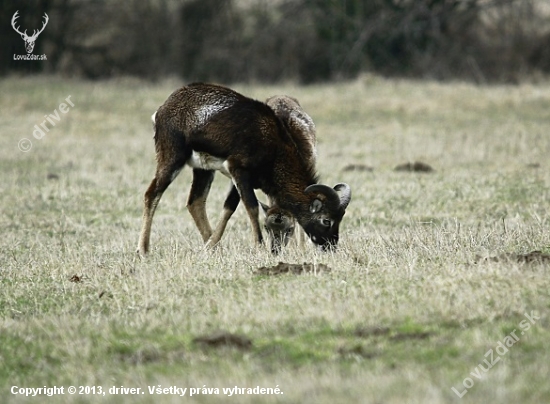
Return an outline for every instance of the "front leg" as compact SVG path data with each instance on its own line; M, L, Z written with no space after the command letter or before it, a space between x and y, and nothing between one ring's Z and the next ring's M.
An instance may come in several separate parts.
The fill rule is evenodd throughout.
M214 231L209 238L205 246L208 248L214 247L220 240L225 230L227 224L230 218L236 209L240 201L240 197L236 187L232 184L228 194L225 201L223 210L222 215Z
M259 205L252 184L250 172L248 170L240 169L235 169L229 166L229 170L233 179L233 181L246 209L251 223L254 240L257 245L262 244L263 240L259 220Z

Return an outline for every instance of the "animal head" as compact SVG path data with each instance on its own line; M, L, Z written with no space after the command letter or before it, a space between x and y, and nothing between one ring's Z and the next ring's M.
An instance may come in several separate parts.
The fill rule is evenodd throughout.
M285 247L293 236L295 231L295 224L296 222L292 214L288 211L277 206L269 206L261 202L259 202L265 215L264 227L268 234L270 240L271 250L272 253L277 254L281 251L282 247Z
M304 191L309 200L309 212L298 218L300 224L310 239L324 251L336 247L339 237L339 225L351 200L351 187L343 182L331 188L325 185L317 184L308 186Z
M45 12L43 17L45 20L41 29L39 30L34 30L32 35L30 36L27 35L26 30L24 32L20 32L19 27L16 27L16 21L19 16L17 10L13 15L11 23L14 30L21 35L22 38L25 42L25 46L27 53L31 54L34 48L35 42L39 34L43 31L49 20L48 16Z

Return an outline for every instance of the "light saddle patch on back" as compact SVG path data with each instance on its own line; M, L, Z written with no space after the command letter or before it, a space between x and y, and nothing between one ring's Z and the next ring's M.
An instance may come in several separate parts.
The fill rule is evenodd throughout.
M212 117L218 113L234 105L238 98L229 98L222 98L214 101L210 103L204 104L200 106L194 111L195 119L191 120L190 124L190 128L198 128L203 126L207 124ZM153 128L156 129L156 116L158 111L156 111L151 115L151 120L153 124Z
M198 127L200 127L208 123L211 118L218 113L234 105L237 99L230 98L228 99L224 98L220 98L209 103L202 105L195 110L196 118L196 123Z

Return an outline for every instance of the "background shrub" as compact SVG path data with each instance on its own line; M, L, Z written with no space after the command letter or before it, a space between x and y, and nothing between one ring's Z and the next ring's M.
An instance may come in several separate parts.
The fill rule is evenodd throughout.
M458 79L480 82L513 82L550 73L550 6L543 0L228 0L132 0L121 2L102 0L39 0L24 2L9 0L0 4L0 38L2 42L0 74L48 72L95 79L120 75L131 75L154 79L169 75L178 75L187 80L230 82L269 82L292 80L304 83L352 78L366 71L389 76L403 76L443 80ZM15 10L19 10L21 27L29 31L40 26L43 13L47 12L51 20L37 41L34 54L47 54L47 61L14 61L13 54L25 54L21 38L9 24Z

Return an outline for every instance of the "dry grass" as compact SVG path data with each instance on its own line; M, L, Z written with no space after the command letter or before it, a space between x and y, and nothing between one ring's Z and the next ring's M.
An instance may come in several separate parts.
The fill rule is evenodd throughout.
M7 402L37 402L43 399L14 396L8 392L13 385L27 387L83 385L140 387L147 392L147 386L218 387L221 394L186 397L188 402L220 402L223 387L280 387L284 396L238 396L237 402L434 402L544 402L550 400L548 353L550 293L548 263L522 263L512 260L480 260L476 258L550 250L550 136L550 86L489 87L387 80L366 76L354 83L305 87L269 87L233 86L259 100L281 92L296 96L316 122L319 140L319 170L324 183L348 182L354 194L342 226L341 248L333 254L288 249L278 258L252 246L248 221L241 206L232 220L217 251L203 252L199 234L185 208L191 170L185 170L164 195L153 224L152 255L142 262L134 254L140 227L142 196L155 170L150 115L180 83L167 82L156 85L131 80L91 83L50 78L14 79L0 81L1 128L0 238L0 391ZM485 358L485 353L521 324L525 312L537 311L540 318L480 381L470 374ZM181 402L185 400L171 395L111 396L57 396L54 402ZM278 262L326 264L331 272L262 276L255 273L258 268L275 266ZM32 130L70 94L75 105L42 140L33 139ZM207 208L214 222L229 184L218 175ZM430 173L394 172L398 164L423 160L436 170ZM476 383L461 400L452 392L451 386L462 392L466 376ZM22 154L16 146L23 136L34 142L31 151ZM343 170L351 163L373 167L373 171ZM196 343L229 334L214 345Z

